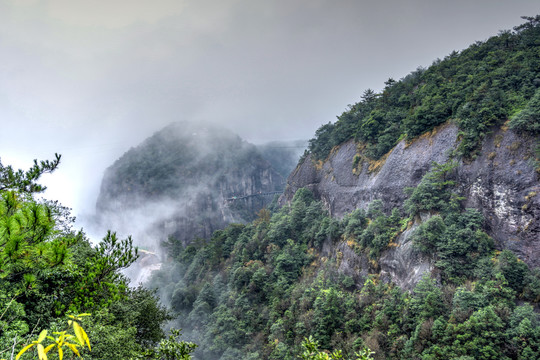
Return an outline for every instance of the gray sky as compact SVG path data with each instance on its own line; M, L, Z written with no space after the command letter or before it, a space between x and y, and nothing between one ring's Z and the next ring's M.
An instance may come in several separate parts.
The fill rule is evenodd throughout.
M47 196L75 209L75 213L92 211L103 170L127 150L170 122L181 120L214 121L227 126L249 141L310 138L321 124L332 121L350 104L356 102L366 88L380 89L389 77L399 79L420 66L428 66L434 60L521 23L520 16L540 14L540 2L536 0L453 0L327 0L85 0L0 0L0 157L5 164L28 167L34 158L51 158L56 151L64 155L61 169L45 181L49 187Z

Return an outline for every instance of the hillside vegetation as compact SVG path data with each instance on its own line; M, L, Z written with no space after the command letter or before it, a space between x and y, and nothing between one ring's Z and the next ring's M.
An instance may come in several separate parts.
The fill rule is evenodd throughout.
M411 140L450 119L460 128L459 147L444 162L432 164L430 171L418 168L418 185L404 189L405 202L392 205L376 199L340 218L329 216L328 203L306 188L301 188L280 208L277 198L251 222L229 225L212 233L209 238L186 239L177 234L165 240L166 261L147 284L154 289L132 288L120 272L139 256L130 238L121 240L110 231L99 245L91 246L84 233L73 230L69 210L56 203L35 199L43 187L36 183L42 173L54 171L60 159L38 163L26 173L0 165L0 358L10 358L26 344L38 345L37 335L45 328L53 332L65 330L66 316L91 313L80 320L93 345L83 354L85 359L190 359L192 354L198 360L269 359L281 360L369 359L436 360L532 360L540 358L540 269L530 267L509 250L502 250L489 235L482 209L466 208L458 166L476 156L487 133L496 127L509 126L531 142L540 136L540 16L528 18L522 25L439 60L427 69L419 69L399 81L389 80L380 95L369 90L333 123L323 125L310 142L311 155L322 163L334 147L354 138L361 143L365 156L378 160L400 140ZM168 140L168 129L125 155L109 170L98 209L120 211L127 206L161 199L183 199L202 179L211 178L210 193L229 196L239 191L258 191L274 182L241 181L241 163L253 161L270 171L267 163L236 137L227 135L222 142L200 142L201 133L193 131L184 141ZM383 255L396 248L407 233L415 252L428 259L432 266L410 291L393 283L381 269ZM538 222L537 191L519 195L523 210ZM177 330L166 340L162 326L170 319L173 327L182 328L187 342L178 341ZM216 200L205 195L203 205L194 196L192 205L212 208ZM539 180L529 156L524 161L533 182ZM31 359L36 354L29 351L20 358ZM171 308L161 306L155 294ZM184 187L174 185L181 177Z
M360 102L352 105L340 115L335 123L329 123L320 127L310 142L309 151L318 159L324 159L332 148L352 138L367 144L366 155L376 159L385 154L402 138L412 139L451 119L457 123L461 131L462 139L458 152L467 157L474 157L485 135L494 125L500 125L510 119L510 127L536 136L540 135L540 16L524 18L528 21L511 31L503 31L485 41L476 43L461 52L453 52L442 60L438 59L427 69L420 68L398 81L389 78L383 91L378 93L368 89L364 93Z
M346 359L365 347L375 351L375 359L537 359L540 353L540 318L533 308L540 299L540 273L538 269L531 270L512 253L494 251L493 242L482 229L483 219L478 210L461 208L451 180L452 164L447 164L428 174L417 188L412 189L403 213L396 209L388 215L382 212L382 203L374 201L367 211L357 210L339 220L329 217L322 204L306 189L298 190L291 204L271 213L263 209L256 221L247 225L232 225L221 231L217 231L208 243L197 243L171 253L174 260L150 282L162 289L163 297L178 314L177 325L185 329L187 338L201 345L195 354L197 359L297 359L304 337L313 336L325 350L341 349ZM377 261L382 251L392 245L397 235L408 227L411 219L420 211L438 213L417 229L413 240L418 251L429 253L436 261L437 277L425 276L410 293L379 277ZM360 283L339 271L343 254L327 251L344 241L368 260L369 274Z
M175 246L174 238L168 241L172 260L164 270L155 274L151 284L159 287L163 298L178 315L176 325L184 329L188 338L201 345L194 354L199 359L297 359L302 352L305 339L311 336L328 355L339 348L344 358L354 358L357 351L367 348L375 352L374 359L537 359L540 355L540 319L536 310L540 297L540 270L530 268L512 252L496 250L496 242L486 233L484 219L480 210L464 208L457 173L458 159L475 157L486 134L494 128L506 124L526 138L539 136L540 56L540 17L534 17L515 29L475 44L460 53L455 52L427 69L420 69L399 81L389 80L381 95L367 90L361 100L339 116L336 123L323 125L310 142L309 151L315 159L324 160L334 147L350 139L363 143L364 155L376 160L387 152L400 140L414 138L449 120L455 122L460 130L460 144L448 162L434 165L416 187L406 189L408 200L391 210L379 200L372 201L366 210L357 209L340 219L330 217L324 205L307 189L299 189L290 203L261 212L258 219L248 225L232 225L215 233L210 241L194 243L186 247ZM414 227L412 238L415 251L431 259L434 268L409 292L400 288L380 273L379 260L384 252L398 245L397 238ZM353 273L344 270L357 258Z

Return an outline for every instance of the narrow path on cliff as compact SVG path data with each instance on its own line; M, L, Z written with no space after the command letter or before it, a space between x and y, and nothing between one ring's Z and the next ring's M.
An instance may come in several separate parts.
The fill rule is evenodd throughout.
M271 195L280 194L284 192L283 190L279 191L276 191L260 193L245 195L237 196L233 196L224 200L228 201L232 201L244 199L252 197L263 196L269 196Z

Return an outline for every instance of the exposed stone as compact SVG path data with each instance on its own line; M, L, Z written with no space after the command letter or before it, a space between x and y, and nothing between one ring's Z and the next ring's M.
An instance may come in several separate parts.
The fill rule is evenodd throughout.
M296 190L302 187L306 187L310 189L327 204L332 216L340 217L357 208L366 208L370 202L376 199L382 199L387 209L400 206L406 197L403 190L407 187L412 187L417 185L425 173L430 169L433 162L443 163L448 159L449 151L455 147L458 130L454 125L447 125L439 128L437 132L431 137L424 136L407 145L405 141L398 143L391 152L379 171L369 171L369 167L364 165L358 175L353 174L353 159L357 152L357 144L352 140L343 144L329 156L318 171L309 155L288 178L286 191L280 201L283 203L291 200Z
M525 138L503 127L495 130L486 137L479 156L469 163L460 162L457 170L458 190L466 199L463 205L480 210L485 218L485 230L494 239L498 249L510 249L531 266L540 267L540 198L539 175L536 171L534 161L535 139ZM326 205L332 216L339 217L357 208L366 208L370 202L376 199L383 200L386 212L401 205L406 198L404 188L417 186L421 179L430 169L433 162L444 163L459 143L458 129L453 123L448 123L408 144L404 141L399 142L383 161L370 167L367 161L361 162L353 169L354 158L362 155L358 150L358 144L351 140L334 149L326 160L320 164L315 163L309 154L288 178L286 191L280 199L281 204L291 201L293 195L300 187L307 187ZM422 273L432 269L429 259L422 258L412 249L409 237L417 224L397 238L397 245L383 253L380 263L382 275L388 276L403 288L411 288L421 277ZM344 251L344 262L349 261Z
M413 225L398 236L393 246L383 253L379 261L380 269L380 273L383 278L387 277L402 288L408 290L412 290L418 281L420 281L423 275L432 271L434 267L432 259L423 255L413 247L411 236L420 224L430 217L423 217L421 221L416 221Z

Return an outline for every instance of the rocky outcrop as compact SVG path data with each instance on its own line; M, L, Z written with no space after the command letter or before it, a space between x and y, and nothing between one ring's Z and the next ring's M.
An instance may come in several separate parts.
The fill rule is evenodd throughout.
M453 123L447 123L409 143L403 140L378 162L368 160L363 157L361 145L351 140L334 149L325 161L315 162L309 154L288 178L286 191L280 199L281 204L288 202L299 188L306 187L325 203L332 216L339 217L357 208L364 208L375 199L382 199L387 210L401 206L407 197L404 191L405 187L415 187L430 169L433 162L444 163L459 144L459 130ZM488 234L493 237L499 249L510 249L529 265L536 267L540 266L540 199L539 176L536 170L534 157L535 139L522 137L503 127L495 129L486 137L479 156L468 162L461 160L457 169L458 189L465 198L463 205L481 210L485 218L485 228ZM380 270L383 275L387 275L404 288L409 288L421 278L422 272L431 271L432 266L429 260L421 257L412 248L409 238L413 227L400 235L396 241L397 246L386 251L381 257Z
M400 234L390 248L384 252L379 260L380 272L382 277L397 284L402 288L408 290L412 290L425 273L432 273L434 266L432 259L415 250L412 241L411 236L421 223L430 217L425 213L421 218L416 220L413 225Z
M417 185L423 176L430 168L433 161L443 163L448 159L449 151L455 147L458 131L455 126L449 125L439 128L430 136L424 136L418 139L411 144L402 141L378 163L360 160L357 166L353 166L355 156L361 157L361 152L358 148L358 144L351 140L334 149L328 159L321 164L314 162L309 154L288 178L286 190L280 202L290 201L296 190L302 187L306 187L313 191L315 195L321 198L327 206L332 216L340 217L356 208L366 208L369 203L376 199L381 199L388 209L400 206L406 197L403 189Z
M484 143L481 154L471 163L461 165L458 169L458 181L460 185L461 194L466 198L464 206L478 209L483 213L487 232L495 241L499 249L510 249L524 261L534 267L540 267L540 187L539 174L535 169L535 159L534 155L535 143L534 139L526 139L509 130L502 128L495 131L488 137Z

